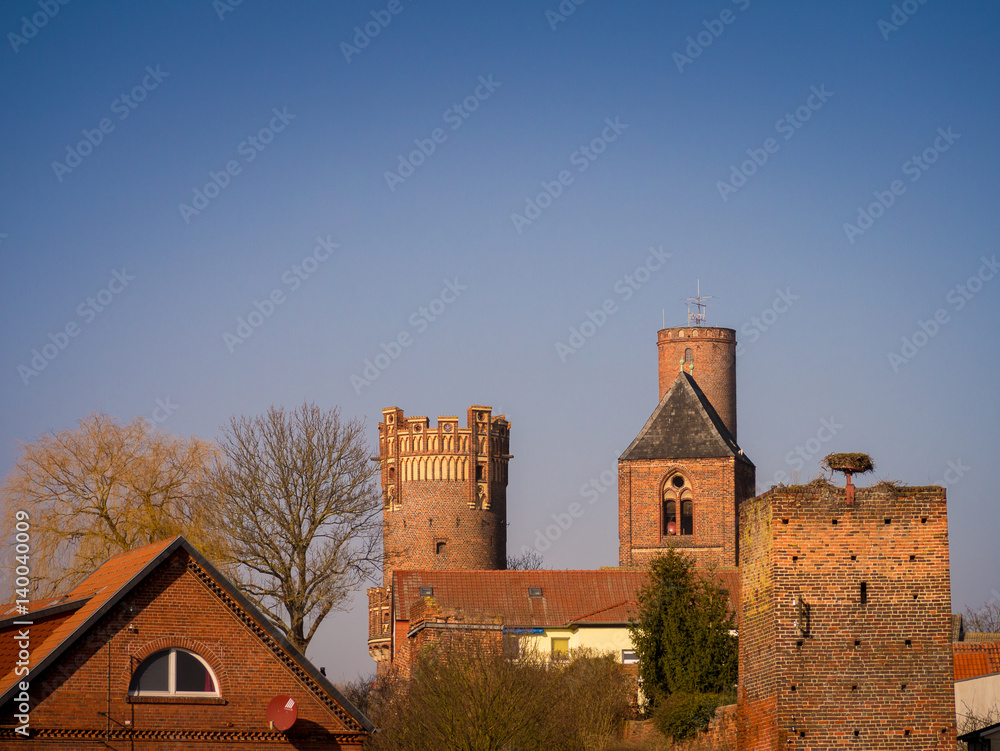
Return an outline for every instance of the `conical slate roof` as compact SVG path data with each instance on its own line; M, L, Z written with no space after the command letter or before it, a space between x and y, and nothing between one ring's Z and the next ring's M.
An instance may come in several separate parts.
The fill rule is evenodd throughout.
M676 379L635 439L620 457L620 461L675 458L720 458L733 456L749 462L732 435L693 378L682 371Z

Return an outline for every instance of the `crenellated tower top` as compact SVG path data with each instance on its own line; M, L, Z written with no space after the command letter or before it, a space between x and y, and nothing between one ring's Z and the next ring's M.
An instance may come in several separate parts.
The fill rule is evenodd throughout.
M465 427L460 425L458 416L441 416L434 427L426 416L408 417L397 406L383 409L383 421L379 423L379 456L383 494L383 531L386 584L393 569L425 569L478 570L503 569L506 565L506 489L508 478L510 424L503 415L493 415L491 406L475 405L468 408Z

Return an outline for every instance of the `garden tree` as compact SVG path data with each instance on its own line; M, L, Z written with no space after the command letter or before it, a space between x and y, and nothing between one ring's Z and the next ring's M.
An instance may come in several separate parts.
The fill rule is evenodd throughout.
M1 487L5 532L10 533L19 509L30 514L31 564L35 597L44 597L73 586L113 554L182 533L210 558L220 560L225 543L214 523L208 477L214 450L211 444L196 438L183 439L151 427L147 420L138 417L125 425L109 415L94 413L80 421L77 427L46 434L30 444L23 444L16 465Z
M272 406L264 415L232 418L219 443L222 456L215 470L215 481L234 577L241 590L270 616L297 648L304 652L322 620L334 609L345 609L351 590L378 568L381 502L376 477L379 468L364 437L365 426L361 420L341 421L338 407L325 412L313 404L304 404L291 412Z
M715 708L734 692L738 663L737 640L731 633L734 626L727 592L716 583L711 573L701 574L695 570L692 558L672 549L652 561L649 580L640 591L638 598L638 617L630 623L630 632L639 660L639 670L648 700L652 702L654 715L661 730L675 737L684 737L700 727L705 727Z
M384 703L366 704L380 730L365 745L372 751L437 751L441 749L462 749L466 751L563 751L604 748L620 731L628 714L628 679L612 655L577 654L568 664L553 666L541 655L524 650L517 661L505 659L500 641L472 633L455 633L452 639L427 648L417 658L409 682L395 681L392 694L381 694ZM360 699L369 700L372 694L362 690Z

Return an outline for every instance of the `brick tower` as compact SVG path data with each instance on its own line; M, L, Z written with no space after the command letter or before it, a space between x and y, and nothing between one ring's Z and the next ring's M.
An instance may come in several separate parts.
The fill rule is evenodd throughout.
M383 587L368 589L370 615L369 652L379 664L388 657L392 635L388 633L393 570L497 570L506 568L506 490L508 475L510 425L503 415L493 416L490 406L474 405L468 409L466 427L460 427L457 416L440 416L436 427L431 427L427 417L405 417L402 409L395 407L383 409L383 421L379 423L379 457L383 495Z
M699 566L734 567L738 564L738 506L755 493L755 467L736 443L736 384L735 363L736 331L727 328L688 326L658 331L659 389L660 401L640 433L619 459L619 511L620 567L643 567L668 548L683 549L695 558Z
M954 749L956 741L952 662L949 556L945 489L938 487L902 487L887 485L857 489L852 504L844 489L816 481L807 486L779 487L742 504L740 511L741 603L739 645L738 748L747 751L782 749Z
M679 372L685 372L693 377L735 440L737 436L736 351L736 333L733 329L713 327L687 326L663 329L658 332L659 387L659 400L663 397L673 384Z

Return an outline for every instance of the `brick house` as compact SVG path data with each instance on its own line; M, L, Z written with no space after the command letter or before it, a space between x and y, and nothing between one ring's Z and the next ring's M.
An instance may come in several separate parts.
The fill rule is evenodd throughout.
M971 722L993 719L1000 719L1000 641L963 641L953 643L955 694L955 706L960 732L966 729Z
M34 602L26 614L8 606L0 612L0 749L47 748L218 749L360 749L373 726L224 576L180 536L111 557L65 596ZM267 713L272 700L292 723L285 732L270 724Z

